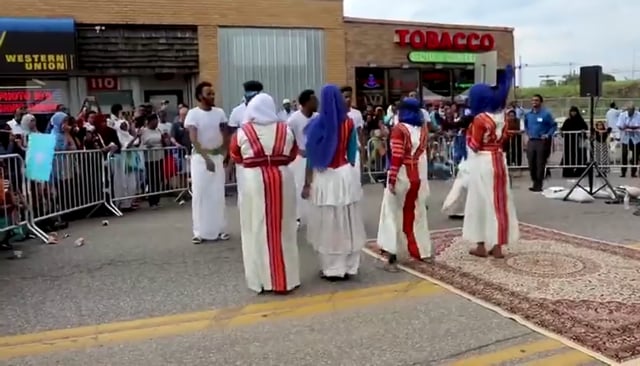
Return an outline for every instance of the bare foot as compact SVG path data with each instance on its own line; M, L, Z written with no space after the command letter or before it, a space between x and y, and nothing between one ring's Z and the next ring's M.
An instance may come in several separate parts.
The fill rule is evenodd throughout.
M502 247L500 245L496 245L489 251L489 255L490 255L497 259L501 259L504 258L504 255L502 251Z
M486 258L488 255L484 245L480 244L478 244L476 248L469 251L469 254L479 257Z

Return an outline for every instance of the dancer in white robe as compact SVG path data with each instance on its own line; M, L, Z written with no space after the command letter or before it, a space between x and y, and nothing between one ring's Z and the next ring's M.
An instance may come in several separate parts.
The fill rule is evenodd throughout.
M242 185L238 193L245 196L239 205L242 235L241 236L244 268L248 287L256 292L271 291L278 293L286 293L300 285L297 239L295 181L289 165L298 155L298 150L292 130L277 117L274 99L267 94L262 93L255 96L247 106L246 121L231 138L230 149L230 156L235 163L242 166Z
M319 115L312 119L305 130L307 140L305 150L308 161L307 175L303 195L311 203L308 216L307 238L319 255L322 270L321 277L331 281L345 280L358 272L361 250L366 240L364 226L359 202L361 194L360 182L354 173L354 167L358 150L357 135L352 121L347 115L347 107L338 87L334 85L325 85L322 90Z
M302 191L304 186L307 162L305 155L304 148L306 141L304 134L304 129L310 120L316 113L318 102L313 90L308 89L300 93L298 100L300 108L291 114L287 121L288 125L294 133L299 150L296 159L291 163L290 167L294 174L296 186L297 206L297 222L298 228L302 224L304 215L306 211L306 207L307 201L301 197Z
M192 198L193 244L199 244L206 240L228 240L229 236L225 231L226 226L225 207L225 181L224 158L225 153L224 143L227 130L227 119L223 110L214 106L215 95L211 82L200 82L195 89L195 95L198 101L198 106L188 111L184 125L189 131L190 139L193 145L193 151L190 162L193 195Z
M463 227L463 238L477 245L470 251L471 255L482 257L492 256L496 258L504 258L503 246L519 241L519 226L509 182L509 178L505 156L502 147L508 136L508 130L506 126L504 109L512 79L513 68L509 65L495 87L484 84L476 84L469 90L469 104L474 118L467 132L467 139L470 150L468 158L469 170L468 189ZM491 249L487 250L485 245L491 245Z
M399 108L399 123L392 127L390 138L391 154L386 188L384 192L379 221L377 241L382 250L389 254L389 269L397 270L396 263L397 259L406 259L410 257L417 260L422 260L432 257L432 252L427 215L427 200L429 193L427 166L427 148L428 128L423 119L419 101L413 98L404 98Z
M464 216L464 211L467 194L467 190L469 173L468 160L467 162L468 151L466 131L474 118L471 116L463 116L457 123L456 127L460 129L454 139L453 150L454 161L457 165L456 177L450 190L444 201L442 208L442 212L448 215L450 219L462 219Z

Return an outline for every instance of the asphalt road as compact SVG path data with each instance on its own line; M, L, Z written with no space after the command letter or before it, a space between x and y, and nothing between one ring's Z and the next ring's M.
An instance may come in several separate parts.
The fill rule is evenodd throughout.
M359 276L349 283L326 283L317 277L318 265L309 245L301 240L302 287L291 296L257 295L245 288L239 240L238 216L234 200L229 198L229 210L231 241L195 246L190 243L190 211L187 205L179 207L170 203L158 211L143 210L118 218L109 218L110 224L102 227L101 218L72 223L68 238L58 245L22 244L25 259L0 262L0 336L21 336L0 338L0 365L65 365L155 366L160 365L311 365L362 366L457 365L505 365L538 364L567 366L600 364L594 360L434 285L403 273L393 274L380 270L380 265L370 258L364 258ZM620 205L568 203L548 200L527 190L528 181L516 178L514 185L518 214L521 221L597 238L628 244L640 242L639 230L635 229L640 221ZM451 221L438 211L449 186L449 182L433 181L429 215L430 227L436 229L459 226L461 222ZM382 190L381 185L368 185L364 202L368 235L375 236ZM86 237L86 246L76 248L72 241L79 237ZM96 329L105 329L106 335L96 336ZM107 323L99 327L77 328Z

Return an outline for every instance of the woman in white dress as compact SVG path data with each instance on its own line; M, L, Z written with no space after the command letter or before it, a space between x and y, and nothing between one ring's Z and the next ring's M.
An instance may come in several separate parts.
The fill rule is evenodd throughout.
M242 166L241 171L243 184L239 188L238 194L244 197L239 203L243 260L248 288L257 292L270 291L277 293L286 293L300 285L297 239L295 182L293 174L288 166L297 157L298 151L293 132L286 123L279 121L274 100L270 95L261 93L257 95L248 103L245 117L247 122L243 124L231 138L230 147L230 155L235 164Z
M345 101L337 86L330 84L324 86L321 92L321 102L319 114L311 120L305 130L307 140L305 149L308 165L303 197L308 198L310 202L308 219L307 238L318 253L322 270L321 277L330 281L335 281L347 279L358 272L361 250L366 240L359 202L361 195L361 186L354 172L358 147L358 137L352 120L348 117Z
M428 128L424 121L419 100L412 98L404 98L399 108L398 122L391 130L390 141L391 157L390 155L387 182L383 197L378 228L377 242L383 250L389 254L389 268L395 270L397 258L404 259L410 257L419 261L431 257L432 251L427 218L427 199L429 195L429 188L427 180L427 151Z
M463 227L463 239L476 244L475 248L469 251L471 255L482 257L492 256L496 258L504 258L502 246L519 241L519 226L509 182L508 168L502 146L508 137L504 110L512 79L512 69L509 65L497 86L491 86L484 84L476 84L469 90L469 104L474 118L467 132L469 173L468 189ZM485 244L491 245L491 250L486 249Z

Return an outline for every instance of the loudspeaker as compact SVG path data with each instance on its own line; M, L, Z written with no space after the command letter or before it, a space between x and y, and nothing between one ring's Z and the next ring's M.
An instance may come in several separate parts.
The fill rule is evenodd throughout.
M600 97L602 89L602 66L598 65L592 66L586 66L580 67L580 96L583 97L593 96L594 97Z

